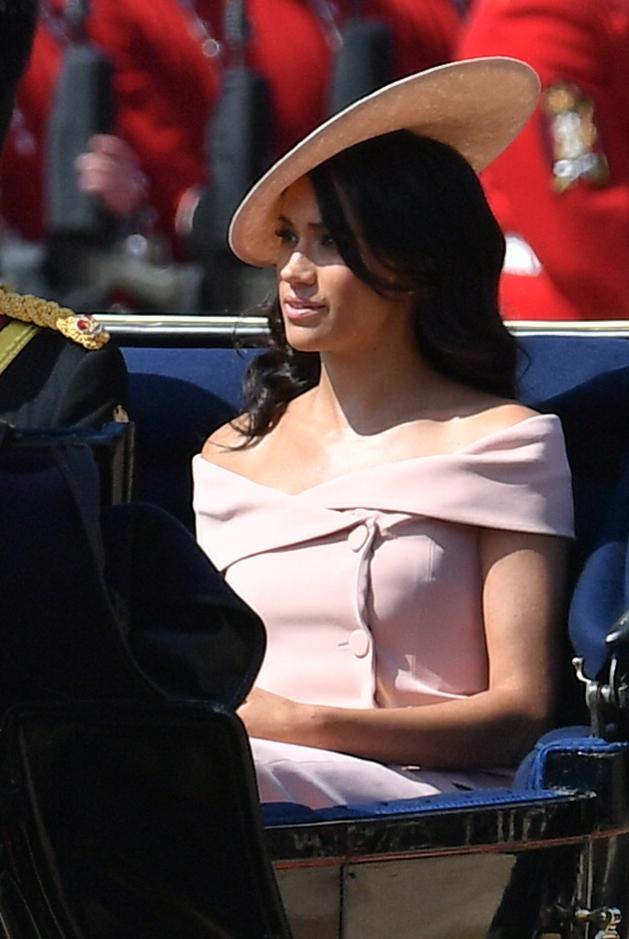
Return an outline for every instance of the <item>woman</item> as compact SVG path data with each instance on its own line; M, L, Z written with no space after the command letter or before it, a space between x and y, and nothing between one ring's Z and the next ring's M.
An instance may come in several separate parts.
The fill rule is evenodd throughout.
M214 434L194 461L198 540L235 589L261 614L268 630L268 648L256 687L239 712L253 741L261 801L297 801L316 808L332 804L409 797L460 788L505 785L505 768L516 764L550 720L566 540L573 533L570 480L558 418L536 413L514 401L516 344L499 319L496 296L505 243L474 174L512 139L534 105L538 84L530 68L514 60L490 59L439 67L388 86L329 121L276 164L243 201L229 232L234 252L249 263L276 266L279 298L269 313L274 349L256 361L249 376L247 411Z

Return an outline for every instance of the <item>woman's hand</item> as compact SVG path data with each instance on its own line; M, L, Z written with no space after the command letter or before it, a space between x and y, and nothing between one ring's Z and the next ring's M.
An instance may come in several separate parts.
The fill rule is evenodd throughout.
M310 705L302 704L260 688L254 687L238 710L238 714L251 737L295 743L304 743L304 732L314 708Z

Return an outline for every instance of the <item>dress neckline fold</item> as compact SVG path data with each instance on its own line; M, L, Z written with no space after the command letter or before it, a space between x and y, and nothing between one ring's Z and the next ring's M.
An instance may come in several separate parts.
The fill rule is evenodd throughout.
M325 487L329 487L369 475L376 475L380 472L395 472L419 463L454 460L485 449L492 449L492 443L504 441L507 446L512 446L515 438L521 437L522 442L537 441L540 435L537 431L533 432L530 427L531 423L547 422L549 431L554 430L560 422L556 415L548 414L535 414L507 427L493 431L462 447L447 453L422 455L356 468L329 478L294 492L290 492L255 480L244 474L208 460L200 453L193 457L197 465L226 474L235 480L259 489L271 495L288 498L305 497ZM522 431L529 431L523 436Z

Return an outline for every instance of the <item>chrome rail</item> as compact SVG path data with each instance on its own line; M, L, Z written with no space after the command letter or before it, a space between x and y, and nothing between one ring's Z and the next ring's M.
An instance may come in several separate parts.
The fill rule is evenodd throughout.
M175 345L190 346L209 341L211 345L229 346L237 342L243 345L261 345L268 334L267 322L263 316L243 315L197 315L127 314L100 312L94 314L119 344L138 345L163 345L167 342ZM506 321L506 325L516 335L528 336L536 335L579 336L614 338L629 338L629 320L594 320L584 321Z

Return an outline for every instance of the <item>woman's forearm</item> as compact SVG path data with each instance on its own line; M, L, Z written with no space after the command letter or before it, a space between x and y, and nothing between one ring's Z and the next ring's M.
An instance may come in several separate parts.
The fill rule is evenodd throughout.
M472 697L419 707L370 709L353 709L297 704L292 719L285 722L285 730L273 739L345 752L385 762L445 768L502 765L513 765L521 759L546 727L547 717L542 708L522 707L509 695L492 691L477 694Z

